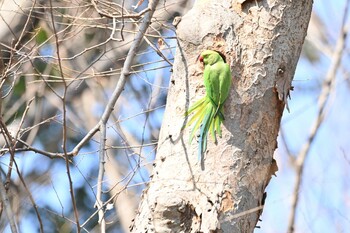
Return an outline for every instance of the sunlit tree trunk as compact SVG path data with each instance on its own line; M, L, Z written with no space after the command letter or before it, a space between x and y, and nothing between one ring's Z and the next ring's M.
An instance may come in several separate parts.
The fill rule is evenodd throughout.
M263 208L266 187L277 168L272 157L277 146L277 138L281 118L291 86L291 83L306 33L313 1L197 1L192 10L185 15L177 26L178 43L164 119L159 139L157 155L152 176L148 188L144 191L141 204L132 228L133 232L208 232L253 232ZM216 145L209 139L203 168L197 158L197 143L188 144L190 129L180 130L186 123L183 115L188 106L205 94L202 77L202 68L196 58L203 49L218 50L225 54L232 71L233 86L229 98L225 104L224 113L223 135Z

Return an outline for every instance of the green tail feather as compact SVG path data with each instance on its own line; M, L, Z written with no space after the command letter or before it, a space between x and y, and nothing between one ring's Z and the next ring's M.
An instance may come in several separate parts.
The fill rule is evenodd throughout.
M201 162L203 153L206 151L207 145L207 138L208 132L210 133L214 142L216 143L216 135L217 133L221 138L222 134L221 129L221 124L224 119L223 112L222 114L221 106L219 107L211 100L206 96L199 100L194 105L189 108L185 115L186 116L193 114L186 125L182 128L195 124L193 128L190 135L189 141L190 145L198 129L200 130L199 135L198 157Z
M215 113L214 109L212 105L207 105L207 109L205 113L205 116L202 122L200 129L199 139L198 154L198 160L201 161L202 161L203 157L203 153L206 151L207 145L207 137L209 129L209 128L213 128L211 126L214 119L214 115Z
M194 126L190 135L189 143L191 144L194 136L197 131L201 125L204 117L205 117L205 114L201 112L197 112L200 113L202 114L200 114L194 118L196 116L192 116L194 117L190 120L198 119L197 120Z
M185 116L187 116L191 114L195 109L201 106L201 107L206 106L202 104L208 99L205 97L203 97L203 98L199 100L189 108L185 114Z

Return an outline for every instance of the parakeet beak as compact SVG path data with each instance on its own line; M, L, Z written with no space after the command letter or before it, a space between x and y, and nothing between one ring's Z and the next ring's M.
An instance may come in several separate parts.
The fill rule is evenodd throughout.
M203 62L203 58L200 54L197 58L197 62L199 60L202 64Z

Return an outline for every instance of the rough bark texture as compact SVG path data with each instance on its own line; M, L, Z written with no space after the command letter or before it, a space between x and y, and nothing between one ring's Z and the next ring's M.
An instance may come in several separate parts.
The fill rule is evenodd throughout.
M183 17L177 27L178 45L163 124L160 135L153 175L148 188L144 191L139 209L132 230L134 232L253 232L260 216L265 195L264 191L275 169L273 154L277 146L277 137L281 118L303 42L305 37L313 1L239 1L222 1L197 1L193 9ZM233 77L233 86L229 98L225 104L225 120L223 126L223 136L216 145L209 139L203 168L197 159L197 143L188 144L190 128L180 130L186 122L183 115L188 106L205 94L202 77L202 68L196 60L199 53L206 48L223 52L231 66Z

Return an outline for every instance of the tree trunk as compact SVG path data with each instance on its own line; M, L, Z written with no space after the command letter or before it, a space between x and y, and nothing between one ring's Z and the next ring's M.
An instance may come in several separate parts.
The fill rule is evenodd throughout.
M305 36L312 6L312 0L300 1L224 1L197 1L192 10L185 15L177 26L178 43L164 119L159 139L157 155L149 187L144 191L139 209L132 228L132 232L253 232L262 211L265 196L264 191L272 175L277 169L272 155L277 147L277 138L282 114ZM185 110L205 94L202 75L203 68L195 59L205 49L217 50L225 54L233 75L232 89L224 107L225 120L222 127L223 135L215 145L209 136L208 145L202 168L197 157L198 146L196 142L189 143L190 128L181 129L187 121L184 117Z

